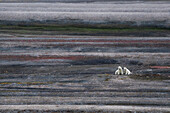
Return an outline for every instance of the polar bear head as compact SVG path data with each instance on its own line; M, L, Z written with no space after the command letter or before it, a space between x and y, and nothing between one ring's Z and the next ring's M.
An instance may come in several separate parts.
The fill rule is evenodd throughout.
M127 70L127 68L125 67L122 69Z
M118 66L118 69L121 70L123 68L120 66Z

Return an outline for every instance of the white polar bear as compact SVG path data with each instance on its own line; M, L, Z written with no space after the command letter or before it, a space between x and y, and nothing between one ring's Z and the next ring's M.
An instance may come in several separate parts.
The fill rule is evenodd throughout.
M128 70L125 66L123 69L125 75L129 75L132 74L129 69Z
M121 66L118 66L118 69L115 71L115 75L123 75L123 70Z

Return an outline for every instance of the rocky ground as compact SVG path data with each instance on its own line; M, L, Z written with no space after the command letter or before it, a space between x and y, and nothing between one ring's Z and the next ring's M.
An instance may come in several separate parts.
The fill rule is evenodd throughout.
M54 2L69 3L77 3L84 2L82 3L96 2L111 2L115 1L116 2L121 2L119 3L124 2L122 3L129 2L151 2L155 1L158 2L162 2L163 1L164 2L169 0L160 0L162 1L158 0L2 0L0 1L1 3L8 2L12 3L17 2L26 2L24 3L33 2L53 2L54 4Z
M36 0L34 2L29 0L18 3L18 0L8 1L1 0L0 7L0 112L81 112L159 112L170 112L170 31L170 1L149 0L129 1L109 1L91 0L87 1L81 0L76 0L72 1L66 0L62 1L58 0L47 1L45 0L40 2ZM118 66L126 67L132 71L132 75L115 75L114 73Z
M168 112L170 104L169 96L170 89L169 85L170 81L170 63L169 44L170 40L169 37L126 37L104 36L78 36L56 35L27 35L1 34L0 39L0 91L1 89L0 96L0 109L4 112L8 112L12 109L23 111L24 105L34 105L32 106L25 106L25 110L38 111L44 111L48 112L57 111L103 111L107 112L112 111L131 111L162 112ZM115 70L119 65L128 67L131 70L133 74L128 76L124 75L114 75ZM102 110L99 106L103 106ZM11 105L17 105L12 107Z
M81 26L106 27L126 28L129 27L143 27L170 28L170 13L169 15L170 7L170 2L164 2L166 1L160 3L158 2L135 2L121 3L121 1L114 1L112 2L107 2L73 3L0 3L0 21L1 21L0 25L4 24L9 25L14 24L14 25L18 24L20 25L41 24L50 25L48 24L57 25L68 25Z

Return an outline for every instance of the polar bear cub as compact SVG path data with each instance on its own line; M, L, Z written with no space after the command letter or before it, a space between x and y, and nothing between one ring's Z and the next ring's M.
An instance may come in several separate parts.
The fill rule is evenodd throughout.
M129 75L132 74L129 69L128 70L125 66L123 69L125 75Z
M123 75L123 70L121 66L118 66L118 69L115 71L115 75Z

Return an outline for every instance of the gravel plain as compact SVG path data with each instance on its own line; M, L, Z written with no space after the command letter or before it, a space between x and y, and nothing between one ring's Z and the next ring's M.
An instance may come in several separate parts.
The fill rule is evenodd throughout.
M169 112L170 100L170 75L169 77L170 62L169 57L170 55L169 46L170 37L132 37L98 36L48 35L34 35L12 34L1 34L0 39L0 100L0 111L3 112L68 112L129 112L127 111L136 112ZM114 75L115 70L119 65L128 67L133 73L131 76L122 75Z
M22 22L29 23L34 23L39 22L45 24L49 23L62 24L86 24L84 25L93 24L103 24L115 26L121 25L136 26L141 26L162 27L169 28L170 26L170 4L165 2L161 3L149 2L129 2L125 4L124 4L117 2L91 2L89 3L0 3L0 18L1 24L18 23Z
M0 112L6 113L13 112L21 112L25 113L34 112L101 112L143 112L162 113L170 112L170 49L170 37L169 33L170 23L170 5L169 1L162 1L140 0L136 1L98 0L47 0L25 0L27 1L19 0L1 0L0 7ZM95 26L102 25L106 27L130 26L135 28L140 27L152 27L152 31L155 28L162 28L167 30L157 29L158 35L153 34L156 32L147 32L147 36L137 32L135 33L139 35L120 35L104 36L96 35L98 36L76 35L60 35L56 29L52 31L44 29L33 26L28 26L34 24L37 25L37 23L47 25L91 25ZM133 74L129 76L125 75L115 75L114 73L119 65L124 66L131 70ZM18 24L27 25L27 26L17 26ZM37 34L38 30L42 31ZM160 34L165 32L165 35Z

